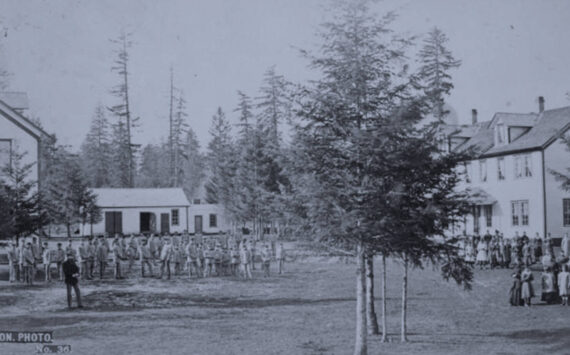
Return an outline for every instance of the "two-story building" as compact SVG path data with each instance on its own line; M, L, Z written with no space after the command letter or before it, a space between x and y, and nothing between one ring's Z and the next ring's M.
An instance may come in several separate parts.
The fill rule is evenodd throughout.
M570 192L563 189L560 182L554 177L553 170L567 175L570 165L570 153L562 138L570 128L570 106L544 111L544 99L539 97L539 113L496 113L490 121L478 122L476 109L472 111L472 125L446 125L443 130L445 137L441 145L446 150L471 150L475 152L475 159L465 162L462 168L464 173L460 189L467 189L472 195L472 212L458 229L470 234L483 234L489 231L499 230L507 237L512 237L517 233L543 237L549 233L554 237L561 237L565 233L570 231Z
M41 147L40 143L41 139L51 139L51 136L24 115L26 109L28 109L28 99L26 93L14 92L0 92L0 176L3 167L13 164L14 153L23 154L21 164L33 164L31 170L30 179L40 182L40 173L41 165L39 161Z

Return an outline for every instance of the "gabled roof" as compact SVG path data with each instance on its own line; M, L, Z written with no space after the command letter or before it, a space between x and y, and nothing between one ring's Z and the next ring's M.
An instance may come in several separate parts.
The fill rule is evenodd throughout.
M91 190L97 195L97 206L105 208L136 207L182 207L191 206L182 188L96 188Z
M494 140L494 136L493 131L490 127L491 121L486 121L478 123L472 127L476 129L476 131L470 139L464 143L455 148L456 151L467 151L471 150L478 154L482 154L488 150L493 146Z
M535 125L539 117L539 115L535 113L526 113L528 114L520 113L511 113L497 112L493 117L491 121L491 128L494 128L499 121L508 126L527 127L531 127Z
M46 132L40 127L28 119L18 112L13 108L6 103L0 99L0 116L4 117L37 139L44 137L52 138L52 136Z
M570 106L561 108L544 111L538 115L537 120L533 127L525 134L518 138L514 141L506 145L494 147L483 154L486 156L491 156L525 151L545 148L567 130L570 128Z

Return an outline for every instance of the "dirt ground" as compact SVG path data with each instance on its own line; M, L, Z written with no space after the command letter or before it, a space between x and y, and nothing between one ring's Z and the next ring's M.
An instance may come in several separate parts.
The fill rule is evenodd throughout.
M354 265L341 262L336 258L314 258L310 261L289 263L285 274L263 278L258 268L253 282L226 277L195 280L182 275L171 281L133 277L125 280L80 281L85 309L68 311L62 282L39 283L30 288L0 281L0 331L53 331L55 344L70 344L74 354L348 354L352 352L355 323ZM369 354L570 354L570 307L537 305L530 308L508 306L508 291L511 282L509 270L477 271L473 291L467 292L453 284L444 282L435 270L413 270L410 277L409 304L409 343L399 344L401 268L396 262L388 264L388 326L390 342L382 344L377 336L369 338ZM35 354L35 344L0 344L0 354ZM6 267L1 267L0 280L6 280ZM376 272L378 293L380 270L377 263Z

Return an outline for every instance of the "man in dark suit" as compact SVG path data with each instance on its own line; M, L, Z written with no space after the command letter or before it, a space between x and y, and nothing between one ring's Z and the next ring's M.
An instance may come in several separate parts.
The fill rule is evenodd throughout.
M71 308L72 303L72 299L71 290L73 287L77 300L78 308L83 308L81 301L80 291L78 285L79 269L75 262L73 252L67 252L67 260L62 264L63 272L65 277L65 281L67 288L67 295L68 307Z

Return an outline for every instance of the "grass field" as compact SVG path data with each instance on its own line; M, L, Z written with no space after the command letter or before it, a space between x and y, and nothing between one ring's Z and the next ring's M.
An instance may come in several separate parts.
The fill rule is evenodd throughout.
M66 311L65 288L61 283L41 284L29 288L0 281L0 330L21 331L41 330L54 331L54 344L70 344L75 354L349 354L352 350L355 324L354 265L342 263L337 259L315 258L310 261L290 263L286 274L263 278L257 269L254 281L243 281L231 278L214 278L197 280L180 277L171 281L134 278L125 280L81 281L85 309ZM530 308L508 306L508 291L511 282L509 270L477 271L473 290L468 292L442 280L437 272L430 269L413 271L410 278L409 319L409 344L399 344L401 267L395 261L388 264L388 325L391 342L382 344L377 336L369 338L369 354L570 354L570 307L537 305ZM35 352L35 344L0 344L0 354L31 354ZM6 268L0 270L0 279L6 279ZM378 291L380 269L376 267Z

